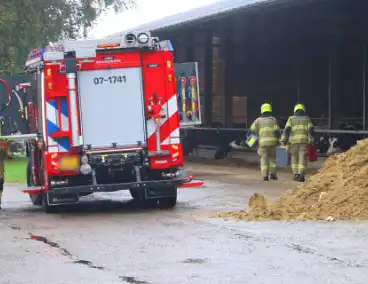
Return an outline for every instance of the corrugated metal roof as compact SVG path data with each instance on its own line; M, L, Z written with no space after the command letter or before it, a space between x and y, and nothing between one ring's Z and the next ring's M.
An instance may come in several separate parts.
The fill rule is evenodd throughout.
M280 2L283 0L223 0L209 5L197 8L184 12L170 16L166 17L162 19L141 25L131 29L122 31L110 36L119 36L127 32L132 31L137 31L135 32L144 31L156 31L167 28L184 24L187 24L194 21L201 20L208 18L235 11L241 9L265 3L272 2Z

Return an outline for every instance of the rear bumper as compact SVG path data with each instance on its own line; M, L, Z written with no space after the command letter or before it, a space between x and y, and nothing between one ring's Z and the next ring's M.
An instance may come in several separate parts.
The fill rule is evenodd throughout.
M179 186L192 181L192 177L188 176L188 177L176 179L164 180L158 180L137 182L125 183L107 184L89 185L77 186L69 187L55 188L49 191L53 194L58 195L84 194L98 192L112 192L122 190L136 189L145 188L159 188L165 186Z

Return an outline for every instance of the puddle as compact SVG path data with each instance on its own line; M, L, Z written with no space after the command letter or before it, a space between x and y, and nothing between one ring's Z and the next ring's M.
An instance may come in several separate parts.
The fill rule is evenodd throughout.
M149 284L148 282L144 281L140 281L133 277L124 277L123 276L119 277L119 278L128 283L133 284Z
M203 264L207 261L205 259L189 258L183 261L182 262L182 263L197 264Z

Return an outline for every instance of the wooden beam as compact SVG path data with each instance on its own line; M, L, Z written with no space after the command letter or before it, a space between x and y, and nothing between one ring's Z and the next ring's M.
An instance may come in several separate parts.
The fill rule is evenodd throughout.
M234 73L233 75L234 67L234 20L229 20L224 29L225 35L224 40L221 44L225 45L224 52L225 50L225 110L225 127L232 127L233 121L232 122L233 116L233 105L234 83Z
M207 126L211 126L212 122L212 113L213 85L213 30L214 29L210 28L206 30L205 49L205 96L205 123Z

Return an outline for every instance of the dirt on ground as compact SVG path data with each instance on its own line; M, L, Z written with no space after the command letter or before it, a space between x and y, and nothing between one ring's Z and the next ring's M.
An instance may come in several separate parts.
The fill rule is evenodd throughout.
M325 220L329 221L340 220L368 220L368 139L358 142L358 144L345 153L336 155L331 157L325 162L323 167L315 174L308 178L306 182L297 186L293 189L288 191L275 201L268 201L261 195L256 193L250 198L248 210L235 212L221 213L217 214L216 217L230 217L238 219L253 221L272 220Z

